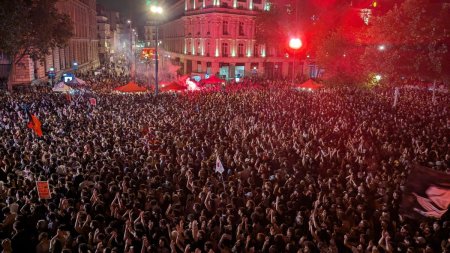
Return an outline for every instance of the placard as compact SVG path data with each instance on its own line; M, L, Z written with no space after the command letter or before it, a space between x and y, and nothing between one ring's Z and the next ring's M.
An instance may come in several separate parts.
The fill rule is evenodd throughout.
M39 198L42 199L50 199L51 197L49 185L48 181L37 181L36 184Z

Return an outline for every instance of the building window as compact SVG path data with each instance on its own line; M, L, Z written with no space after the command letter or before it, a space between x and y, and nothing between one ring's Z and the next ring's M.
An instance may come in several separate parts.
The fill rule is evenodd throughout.
M244 23L243 22L239 22L239 34L240 36L244 36L245 35L244 32Z
M259 46L255 44L254 46L254 50L253 53L254 57L259 57L258 47Z
M228 57L228 43L222 43L222 57Z
M244 45L241 43L239 43L238 46L238 56L240 57L244 57Z
M207 42L206 52L206 56L210 56L210 42Z
M223 21L223 35L228 35L229 34L228 31L228 21Z

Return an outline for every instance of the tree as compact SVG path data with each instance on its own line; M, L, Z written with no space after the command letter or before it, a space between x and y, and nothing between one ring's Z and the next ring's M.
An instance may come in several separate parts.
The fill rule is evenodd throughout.
M365 76L362 71L363 69L360 63L360 57L364 50L362 33L367 27L359 15L358 9L353 8L350 4L341 2L334 5L334 7L324 10L319 17L310 33L311 40L310 54L312 54L320 68L324 69L326 79L335 84L344 84L359 83L365 80Z
M0 27L0 51L9 57L10 61L9 84L10 84L14 66L26 55L29 55L31 59L35 61L44 59L45 55L49 54L52 48L59 47L64 47L73 34L73 27L72 22L69 16L58 12L56 5L57 0L0 0L0 19L2 24Z
M449 58L450 34L449 9L441 4L434 4L427 0L407 0L398 7L396 6L385 15L375 19L372 27L367 31L368 45L362 60L368 71L379 73L390 82L397 82L404 77L425 80L440 80L447 79L450 71ZM383 45L383 50L379 50L381 45Z

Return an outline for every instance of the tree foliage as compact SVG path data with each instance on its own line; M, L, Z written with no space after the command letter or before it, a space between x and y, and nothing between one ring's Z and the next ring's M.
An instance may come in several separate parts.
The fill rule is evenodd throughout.
M367 32L368 44L365 53L362 58L362 63L366 66L368 71L380 73L391 82L396 82L402 77L410 77L425 80L438 80L447 79L450 72L449 60L450 56L449 51L450 34L449 9L441 4L434 4L427 0L407 0L401 5L395 7L385 15L375 19L373 24ZM379 50L380 45L384 46L385 50Z
M34 60L38 60L43 59L49 53L52 48L59 47L64 47L73 34L73 27L72 22L69 16L58 12L56 5L57 0L0 0L0 19L2 24L0 27L0 51L16 61L17 62L25 55L29 55Z
M359 16L358 12L347 3L334 6L334 8L323 11L319 19L314 25L315 27L309 35L312 41L309 49L316 60L316 62L321 68L325 69L325 77L335 82L348 84L349 83L361 82L365 79L360 62L360 57L364 50L362 39L362 32L367 28L363 21Z

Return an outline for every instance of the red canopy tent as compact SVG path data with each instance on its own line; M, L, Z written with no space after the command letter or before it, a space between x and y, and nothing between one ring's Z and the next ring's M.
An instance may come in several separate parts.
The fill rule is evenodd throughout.
M207 79L204 79L200 82L203 84L215 84L225 82L225 81L215 76L212 76Z
M143 87L138 86L137 84L133 82L129 82L129 83L125 85L114 89L115 91L124 92L130 92L128 93L135 92L145 92L147 89Z
M294 87L296 88L303 89L316 90L323 87L323 85L314 81L315 80L310 79L304 82L305 83L295 85Z
M162 84L160 87L160 91L163 92L178 91L182 91L187 89L187 87L182 85L177 82L173 82L169 84Z

